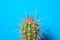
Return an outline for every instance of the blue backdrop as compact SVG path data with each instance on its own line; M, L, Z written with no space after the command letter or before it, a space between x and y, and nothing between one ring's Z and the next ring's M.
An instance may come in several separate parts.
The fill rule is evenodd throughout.
M49 32L49 34L52 38L50 39L55 40L60 40L60 0L0 0L0 40L22 40L22 38L21 27L23 23L22 20L24 20L26 16L25 15L25 10L27 10L27 15L29 15L34 9L34 11L37 10L36 13L36 18L37 20L39 16L40 18L38 19L43 19L40 21L44 23L42 29L43 27L43 30L47 32L48 34ZM43 18L46 17L45 19Z

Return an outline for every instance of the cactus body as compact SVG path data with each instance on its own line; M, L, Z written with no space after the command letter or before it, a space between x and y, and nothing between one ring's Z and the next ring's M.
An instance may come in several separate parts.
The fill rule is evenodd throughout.
M24 24L22 28L23 40L38 40L38 32L39 28L38 30L38 25L34 20L33 22L32 18L28 18Z

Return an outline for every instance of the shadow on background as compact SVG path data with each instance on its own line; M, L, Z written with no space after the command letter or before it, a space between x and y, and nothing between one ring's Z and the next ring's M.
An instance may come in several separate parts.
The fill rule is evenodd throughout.
M50 26L45 25L44 26L45 30L40 30L42 29L40 27L39 32L39 39L37 40L53 40L53 37L50 33L50 29L49 28L45 28L47 26L48 27ZM47 32L46 30L47 29Z
M52 40L52 36L51 35L43 34L43 37L45 37L40 39L42 40Z
M37 40L52 40L53 39L52 35L48 35L48 34L42 32L42 34L39 34L39 36L42 35L42 37L39 37L41 38Z

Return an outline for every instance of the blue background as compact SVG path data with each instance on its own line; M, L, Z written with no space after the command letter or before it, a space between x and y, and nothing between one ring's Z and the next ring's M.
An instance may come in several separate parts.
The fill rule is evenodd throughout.
M42 20L41 20L44 24L43 29L52 36L52 40L60 40L60 0L0 0L0 40L22 40L22 39L21 35L22 37L21 31L21 27L23 23L22 20L24 20L26 16L25 17L25 12L23 11L27 10L27 15L29 15L33 10L37 10L36 14L36 18L37 20L39 16L40 16L39 20L41 17L41 19L45 17L47 18ZM19 31L19 29L20 29L20 30Z

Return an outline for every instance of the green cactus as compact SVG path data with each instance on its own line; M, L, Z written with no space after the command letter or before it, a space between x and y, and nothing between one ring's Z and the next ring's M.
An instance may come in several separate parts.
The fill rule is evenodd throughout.
M39 28L38 30L38 25L34 20L33 22L32 18L28 18L26 21L26 22L23 26L22 28L23 40L38 40L38 32ZM29 21L30 19L30 23Z

